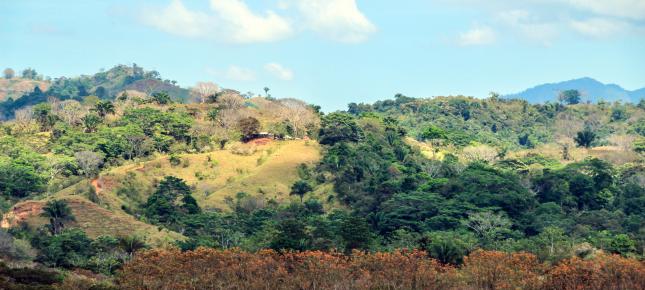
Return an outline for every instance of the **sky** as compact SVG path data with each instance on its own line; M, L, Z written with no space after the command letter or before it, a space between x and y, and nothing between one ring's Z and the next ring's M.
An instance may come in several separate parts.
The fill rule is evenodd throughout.
M157 70L164 79L176 80L183 87L189 87L200 81L212 81L223 87L259 94L267 86L274 97L294 97L322 106L325 111L344 109L349 102L370 102L390 98L398 92L415 98L442 95L462 95L486 97L489 92L514 93L539 84L588 77L607 83L616 83L630 90L645 87L645 0L270 0L64 0L0 0L0 68L9 67L19 70L30 67L47 76L55 77L91 74L118 64L136 64L150 70Z

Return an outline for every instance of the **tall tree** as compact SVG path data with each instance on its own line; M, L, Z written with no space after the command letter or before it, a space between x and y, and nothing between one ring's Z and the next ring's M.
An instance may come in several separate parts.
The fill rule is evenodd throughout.
M313 189L309 183L303 180L299 180L292 185L290 195L296 195L300 197L301 204L303 201L304 195L313 190Z
M49 229L52 235L57 235L61 233L64 228L66 223L75 220L75 218L72 213L69 207L67 202L63 200L55 200L47 202L44 208L42 215L50 219Z

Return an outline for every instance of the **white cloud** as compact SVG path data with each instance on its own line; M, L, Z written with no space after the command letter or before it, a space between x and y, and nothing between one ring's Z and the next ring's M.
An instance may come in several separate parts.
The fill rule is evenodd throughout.
M227 69L225 73L225 77L230 80L237 81L252 81L256 79L255 73L253 70L233 65Z
M633 19L634 20L645 20L645 1L641 0L565 0L575 7L593 12L599 15L603 15Z
M201 12L195 12L188 10L180 0L172 0L172 2L166 7L160 10L154 9L145 9L143 16L143 21L147 24L158 29L171 34L188 37L200 37L208 34L213 25L216 25L209 15Z
M160 30L171 34L188 37L211 38L236 43L269 42L285 38L292 33L291 25L287 20L271 11L266 11L263 15L252 12L242 0L211 0L210 5L211 11L207 13L199 11L190 11L181 0L172 0L168 6L160 10L151 8L146 10L143 15L143 22Z
M518 9L513 10L509 10L498 13L497 18L503 23L517 32L522 37L535 42L545 45L551 45L554 39L558 37L558 28L556 23L552 21L547 21L543 20L538 16L526 10Z
M234 42L244 43L253 42L267 42L282 39L290 35L292 31L290 24L287 20L270 10L266 12L266 15L255 15L244 2L240 0L210 0L211 9L216 12L221 23L224 24L221 28L227 37Z
M149 8L143 11L142 19L145 24L171 34L186 37L214 39L234 43L250 43L278 41L294 34L294 27L300 27L299 31L313 31L338 42L355 43L364 41L377 29L359 9L355 0L281 0L275 3L281 13L293 16L288 18L268 9L261 13L252 11L244 0L210 0L209 8L204 11L188 9L181 0L171 0L170 5L160 8Z
M547 46L556 43L561 35L567 35L573 33L583 37L594 38L598 40L629 35L645 35L645 0L528 0L520 1L498 0L435 0L444 5L448 5L482 12L483 17L479 19L474 19L470 21L482 21L495 30L498 39L507 38L522 39Z
M491 44L496 41L496 35L493 29L489 27L485 26L476 26L468 31L460 34L457 40L458 44L462 46L484 45Z
M297 6L304 19L308 28L313 30L331 39L342 42L353 43L364 42L370 35L376 31L376 27L370 21L359 9L355 0L299 0Z
M622 21L610 20L602 18L590 18L592 19L580 20L572 20L570 24L573 29L578 32L582 34L594 37L600 38L613 36L629 30L629 25Z
M292 80L294 76L293 72L289 69L284 67L281 65L277 63L269 63L264 66L265 70L274 76L282 80Z

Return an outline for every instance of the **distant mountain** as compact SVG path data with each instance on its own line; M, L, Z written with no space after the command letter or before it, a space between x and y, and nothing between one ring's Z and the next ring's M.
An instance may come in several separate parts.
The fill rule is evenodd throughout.
M557 83L552 83L539 85L519 93L505 95L504 98L513 98L524 99L532 103L542 103L548 101L557 101L558 93L565 90L575 89L580 91L583 96L583 101L587 101L596 102L600 100L611 101L636 102L645 97L645 88L633 91L627 90L615 84L605 84L589 77L576 79Z

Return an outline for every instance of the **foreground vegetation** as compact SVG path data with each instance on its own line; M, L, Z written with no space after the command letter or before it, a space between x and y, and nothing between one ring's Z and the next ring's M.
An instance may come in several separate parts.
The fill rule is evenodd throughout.
M117 278L117 285L126 289L643 289L645 285L645 264L613 255L598 255L588 259L572 258L551 266L540 263L536 256L528 253L506 253L494 251L476 251L465 257L463 265L456 267L442 264L436 260L429 258L425 252L413 251L399 251L369 254L355 251L350 257L332 252L289 252L281 254L273 251L263 251L253 254L236 251L199 250L186 252L158 250L145 252L126 266Z

